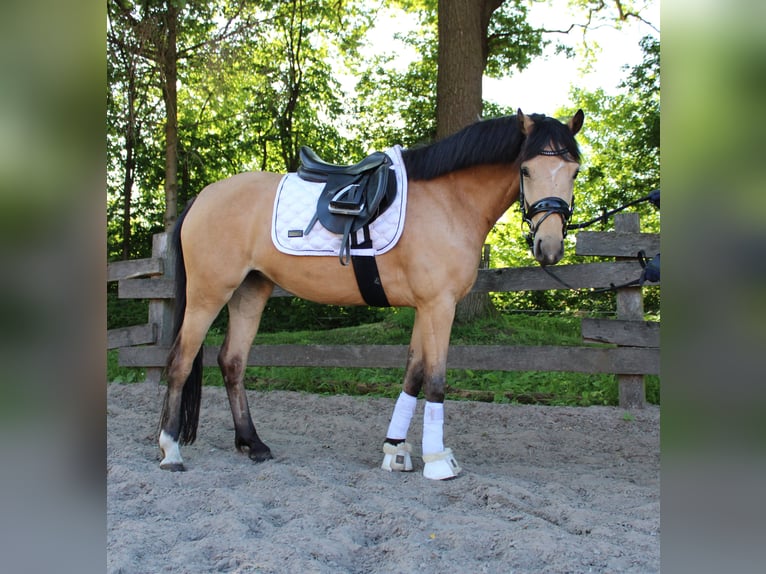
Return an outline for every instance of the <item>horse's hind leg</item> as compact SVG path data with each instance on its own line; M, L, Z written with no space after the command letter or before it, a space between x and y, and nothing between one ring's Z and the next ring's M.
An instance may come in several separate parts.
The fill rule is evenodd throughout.
M202 376L202 353L201 348L207 331L223 304L205 306L187 303L182 325L171 349L168 361L167 374L167 388L160 423L159 445L163 455L160 468L171 471L184 470L183 460L180 453L179 445L192 443L195 439L199 412L201 380Z
M248 450L249 456L253 461L260 462L272 458L269 447L262 442L257 433L253 423L243 382L248 355L254 338L258 329L262 313L274 286L272 282L256 272L251 272L235 292L228 304L229 320L227 335L218 357L218 361L224 379L235 427L235 446L241 452L245 446Z

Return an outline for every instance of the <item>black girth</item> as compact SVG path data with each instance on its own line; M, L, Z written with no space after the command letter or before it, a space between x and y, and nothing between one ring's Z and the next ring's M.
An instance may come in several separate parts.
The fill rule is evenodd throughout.
M316 211L303 234L307 236L318 220L329 231L342 235L339 259L342 265L347 265L351 260L362 297L369 306L389 306L379 275L369 229L369 225L392 204L397 192L396 179L391 172L392 161L384 152L376 152L356 164L346 166L326 163L309 148L303 146L300 150L301 164L297 171L298 176L307 181L324 182L325 186L318 199ZM369 250L369 254L351 255L351 248ZM362 229L363 241L357 241L357 233Z

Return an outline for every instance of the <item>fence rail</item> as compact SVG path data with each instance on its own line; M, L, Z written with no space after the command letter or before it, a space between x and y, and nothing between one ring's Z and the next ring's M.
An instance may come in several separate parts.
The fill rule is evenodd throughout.
M644 321L641 287L630 286L617 289L617 319L583 319L581 330L584 346L450 346L447 368L459 369L513 371L553 371L616 374L620 393L620 405L625 408L642 408L645 404L644 375L660 374L659 323ZM565 286L584 289L622 285L638 278L642 270L635 255L642 249L649 256L659 252L659 234L640 233L639 217L634 212L615 215L615 232L579 232L576 237L575 255L614 257L616 261L555 266L555 278L539 267L480 269L472 292L495 292L561 289ZM107 281L118 281L118 297L150 299L148 324L108 331L108 348L119 348L119 365L145 368L148 380L159 378L171 343L173 292L172 265L168 251L168 234L154 235L152 258L112 263L108 266ZM247 366L292 366L404 368L408 347L400 345L256 345L250 349ZM203 356L203 365L216 366L219 347L206 345ZM276 287L272 297L291 296L287 291ZM607 343L613 347L595 346L591 343Z
M594 373L659 374L659 362L654 348L626 347L530 346L452 345L449 352L447 367L453 369L508 371L553 371ZM247 366L403 368L407 357L407 345L309 345L255 345L250 349ZM169 348L152 346L121 349L120 362L121 366L164 367ZM204 348L203 366L217 366L217 357L220 347L211 345Z

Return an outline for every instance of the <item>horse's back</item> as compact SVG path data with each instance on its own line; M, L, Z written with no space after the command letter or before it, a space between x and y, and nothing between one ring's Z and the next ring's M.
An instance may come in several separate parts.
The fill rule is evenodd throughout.
M246 172L209 184L200 192L188 214L182 230L183 237L199 234L204 236L212 233L225 235L240 234L249 227L260 226L270 221L276 189L283 175L267 172Z
M210 218L229 217L244 211L251 213L263 211L265 207L271 209L277 186L283 175L267 172L245 172L208 184L199 194L191 211L198 217L206 217Z

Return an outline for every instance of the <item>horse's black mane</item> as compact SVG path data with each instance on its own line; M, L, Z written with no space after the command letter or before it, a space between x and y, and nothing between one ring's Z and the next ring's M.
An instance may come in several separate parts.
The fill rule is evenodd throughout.
M529 115L535 125L529 138L525 138L516 115L506 116L479 121L450 136L429 145L415 147L403 150L402 154L409 180L430 180L454 171L477 165L498 164L511 164L518 160L525 160L537 155L544 149L566 149L572 161L579 161L580 154L577 143L568 126L553 118L540 114Z

